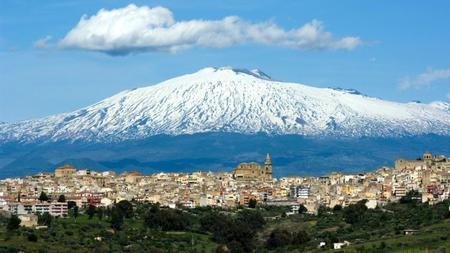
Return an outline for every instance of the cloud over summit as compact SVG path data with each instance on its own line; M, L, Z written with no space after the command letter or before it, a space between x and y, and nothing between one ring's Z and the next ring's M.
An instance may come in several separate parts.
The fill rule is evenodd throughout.
M174 52L195 47L220 48L250 43L303 50L333 50L342 49L351 50L361 44L361 40L357 37L350 37L335 38L330 32L326 31L320 21L314 20L300 27L288 30L284 29L273 22L265 22L253 23L236 16L230 16L217 20L203 20L199 19L180 21L175 20L173 14L169 9L162 7L151 8L146 6L139 7L131 4L123 8L108 10L102 9L92 16L82 16L78 24L72 29L65 36L58 44L61 48L72 48L104 52L110 54L126 54L147 51L155 51Z

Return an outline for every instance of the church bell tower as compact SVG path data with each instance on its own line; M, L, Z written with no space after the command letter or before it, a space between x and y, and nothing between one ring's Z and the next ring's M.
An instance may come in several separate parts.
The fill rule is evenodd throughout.
M272 180L272 164L269 153L267 153L266 156L264 163L264 169L265 179L268 180Z

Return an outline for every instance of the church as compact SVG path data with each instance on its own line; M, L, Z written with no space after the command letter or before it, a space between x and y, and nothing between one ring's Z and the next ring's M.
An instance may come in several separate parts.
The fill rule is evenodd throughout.
M237 180L246 181L272 181L272 163L269 155L267 152L263 167L263 169L257 162L244 163L240 163L233 171L233 178Z

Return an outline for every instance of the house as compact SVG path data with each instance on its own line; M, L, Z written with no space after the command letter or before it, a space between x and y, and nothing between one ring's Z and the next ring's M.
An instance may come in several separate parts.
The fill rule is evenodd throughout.
M325 247L326 246L326 242L322 241L322 243L321 241L317 247L319 249L321 249Z
M32 211L37 214L41 214L48 213L49 211L50 204L46 203L38 203L34 205L33 204Z
M411 229L405 229L404 232L405 235L413 235L417 233L418 231L419 230Z
M104 199L103 197L100 201L101 206L105 206L106 207L110 206L114 203L113 200L112 200L109 198L104 197Z
M22 215L18 215L18 217L21 221L20 225L26 227L33 227L38 225L38 217L36 215L32 214L20 214Z
M342 242L334 243L333 245L333 249L341 249L346 246L349 246L350 244L350 242L346 241Z
M68 207L67 203L53 202L55 203L51 203L51 204L49 207L49 214L52 216L60 216L67 215L68 213Z

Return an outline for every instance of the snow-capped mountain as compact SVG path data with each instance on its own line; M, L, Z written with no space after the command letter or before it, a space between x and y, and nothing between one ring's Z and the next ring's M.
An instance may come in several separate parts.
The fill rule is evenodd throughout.
M95 104L70 113L65 113L38 119L9 124L0 124L0 141L19 141L23 142L68 140L73 141L116 141L145 138L150 136L162 134L174 135L213 132L226 132L252 134L261 132L271 134L295 134L309 136L343 136L348 137L375 136L396 136L430 134L450 135L450 115L449 104L444 102L428 104L391 102L363 95L354 90L309 87L302 84L273 81L269 76L258 70L243 70L228 68L206 68L194 73L174 78L155 85L124 91Z

